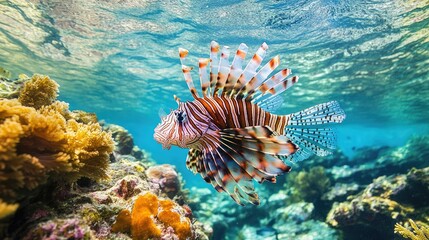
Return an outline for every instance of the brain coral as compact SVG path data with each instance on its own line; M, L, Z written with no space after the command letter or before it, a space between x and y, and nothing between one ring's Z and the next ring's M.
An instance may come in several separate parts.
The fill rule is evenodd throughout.
M15 99L0 99L0 199L10 202L16 201L33 189L45 182L48 178L52 179L73 181L83 176L95 179L105 178L109 160L109 155L113 150L114 146L110 134L103 132L98 123L80 124L70 116L67 104L55 100L58 85L47 77L33 77L29 84L26 84L23 91L20 95L19 101ZM44 91L44 94L39 94L39 91ZM42 84L38 88L37 84Z

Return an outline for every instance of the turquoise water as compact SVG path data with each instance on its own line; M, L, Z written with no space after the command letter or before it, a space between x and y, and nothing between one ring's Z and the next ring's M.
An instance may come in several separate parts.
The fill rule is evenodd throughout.
M16 78L21 72L30 75L36 73L47 74L61 85L60 99L70 103L71 109L80 109L95 113L107 122L122 125L132 133L138 146L149 151L157 162L174 164L184 177L188 186L207 186L199 176L193 176L185 167L186 150L173 148L168 152L153 140L153 129L159 121L157 113L160 108L169 109L177 106L173 98L174 93L184 100L191 99L182 76L177 48L181 46L190 50L189 61L196 64L198 57L208 57L210 41L215 40L234 49L243 42L249 46L249 54L253 53L264 40L269 45L268 56L280 55L282 60L281 67L290 67L300 78L300 82L284 94L285 102L279 112L284 114L297 111L325 101L337 100L347 113L347 119L338 129L340 149L352 157L355 149L365 146L402 146L411 135L428 133L429 101L429 1L397 0L361 0L225 1L139 1L135 0L111 1L81 0L77 1L22 0L0 1L0 66L11 71ZM194 81L198 79L194 70Z

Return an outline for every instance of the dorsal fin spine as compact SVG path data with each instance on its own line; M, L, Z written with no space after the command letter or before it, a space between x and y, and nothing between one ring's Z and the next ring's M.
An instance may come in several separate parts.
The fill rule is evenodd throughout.
M215 96L219 93L217 92L223 89L225 84L230 70L229 60L230 51L228 46L224 46L222 49L219 64L219 70L216 85L213 94Z
M241 43L238 48L236 52L236 54L231 65L230 71L223 91L222 94L224 96L228 96L232 93L233 88L243 71L242 66L243 63L248 50L247 44Z
M179 48L179 55L181 63L182 69L182 71L184 75L185 80L191 93L194 98L199 98L198 94L194 85L192 79L190 72L192 69L193 68L186 65L185 66L185 61L186 57L188 54L188 50L187 50L183 48Z
M209 96L213 96L212 95L211 91L214 90L214 86L216 85L218 75L219 67L219 61L218 57L219 49L220 47L218 43L214 41L212 41L210 47L211 47L210 58L210 85Z
M287 69L282 69L282 70L278 72L268 79L261 85L255 90L255 93L252 98L254 102L260 98L260 97L264 96L266 92L277 84L282 81L289 75L292 73L291 69L285 68Z
M207 67L210 61L210 59L206 58L203 58L199 59L199 73L201 85L202 93L203 93L203 97L206 97L210 84L209 76L208 75L207 71Z
M259 70L257 74L240 90L239 94L246 96L246 94L249 100L251 99L257 87L259 87L263 82L267 80L268 75L272 73L274 69L278 67L280 63L280 58L278 55L273 58Z
M268 45L264 42L253 56L240 76L237 82L234 87L234 91L231 96L236 96L236 95L245 84L256 74L256 70L260 65L266 53L267 48L268 50Z

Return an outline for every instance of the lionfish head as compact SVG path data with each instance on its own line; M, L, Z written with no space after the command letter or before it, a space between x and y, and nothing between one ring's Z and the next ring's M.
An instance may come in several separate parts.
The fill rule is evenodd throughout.
M170 149L171 145L175 145L185 149L197 141L201 137L202 133L201 129L203 129L207 126L203 126L200 124L191 124L192 119L191 121L190 117L186 111L185 104L187 103L181 103L177 102L179 103L179 108L171 111L168 115L161 116L161 121L155 129L154 132L154 136L155 140L161 144L164 149ZM199 129L195 129L195 125L199 127Z

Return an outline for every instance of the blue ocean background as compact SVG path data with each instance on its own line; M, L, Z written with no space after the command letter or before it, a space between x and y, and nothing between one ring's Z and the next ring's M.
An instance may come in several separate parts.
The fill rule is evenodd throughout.
M173 164L186 181L186 187L212 187L185 168L187 150L175 147L165 151L153 138L153 130L159 122L158 111L162 108L168 111L177 107L172 95L176 95L184 101L192 99L182 75L178 52L179 46L189 50L189 61L197 67L198 58L209 56L209 43L214 40L235 50L241 42L249 46L249 57L264 41L269 45L268 56L280 55L282 61L279 67L289 67L301 80L284 94L284 103L277 113L287 114L330 100L338 101L347 114L346 120L337 127L339 149L352 158L361 147L402 146L413 136L429 134L429 1L407 0L307 0L202 1L188 0L157 1L119 0L106 1L88 0L64 1L38 0L0 0L0 66L12 72L12 79L23 73L30 76L34 73L46 74L60 84L60 100L68 102L71 108L96 113L100 120L124 126L133 136L136 145L149 152L156 162ZM193 78L198 87L198 72L194 69Z

